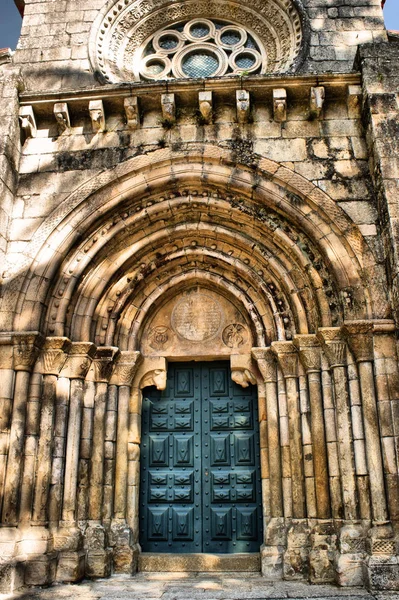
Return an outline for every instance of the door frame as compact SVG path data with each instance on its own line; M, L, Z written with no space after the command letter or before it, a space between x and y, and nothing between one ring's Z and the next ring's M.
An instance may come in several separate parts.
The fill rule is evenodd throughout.
M266 427L262 427L262 421L266 421L266 406L265 383L251 354L231 354L230 357L222 356L212 356L208 361L206 357L193 355L185 357L165 357L161 356L143 357L141 364L137 370L132 383L130 399L130 410L128 441L128 453L136 452L137 456L137 464L134 477L129 477L134 483L133 487L128 484L127 513L127 523L131 530L133 551L137 556L142 552L139 539L140 531L140 513L139 509L140 495L140 457L142 406L143 396L142 391L145 387L154 386L159 390L165 390L167 381L168 362L186 362L190 361L207 362L225 361L230 358L231 377L234 382L245 388L249 385L257 385L259 432L259 436L261 455L260 465L261 483L261 497L263 521L263 532L264 538L259 550L262 554L262 549L265 544L266 526L267 522L270 517L267 513L268 478L267 461L262 460L262 449L267 447Z

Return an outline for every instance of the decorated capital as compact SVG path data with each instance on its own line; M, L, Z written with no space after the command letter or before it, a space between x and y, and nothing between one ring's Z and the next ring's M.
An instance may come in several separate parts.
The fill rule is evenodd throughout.
M293 342L299 352L299 358L307 373L313 372L317 372L321 370L321 351L320 344L315 334L311 334L307 335L296 335Z
M46 337L43 348L41 358L42 364L43 374L48 375L54 375L58 376L67 359L68 353L71 347L71 341L65 337Z
M31 371L34 365L41 348L44 342L44 337L38 332L29 332L25 333L17 333L13 334L13 353L14 369L17 371Z
M320 328L317 334L317 338L323 346L327 359L331 367L346 366L346 354L347 350L346 343L340 328Z
M294 344L290 341L283 342L272 342L271 349L275 354L277 356L278 362L283 373L284 378L294 378L298 376L298 354L297 349Z
M348 344L357 362L367 362L372 361L374 357L373 340L373 335L374 325L373 321L346 321L342 329L344 335L348 342Z
M117 347L107 346L98 347L93 360L91 371L92 371L92 380L96 382L102 382L107 383L110 379L114 370L115 362L119 355L119 350Z
M96 347L95 344L88 342L72 342L66 362L61 371L59 376L73 379L85 379L96 351Z
M259 370L265 383L273 382L277 382L276 357L271 348L252 348L252 356L256 362Z
M142 361L142 357L140 352L122 351L118 356L112 376L110 380L110 384L120 386L131 386L136 372Z

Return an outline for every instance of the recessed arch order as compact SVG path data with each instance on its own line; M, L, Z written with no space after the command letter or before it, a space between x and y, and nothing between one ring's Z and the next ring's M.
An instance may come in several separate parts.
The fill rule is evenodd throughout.
M322 191L307 180L275 162L255 155L250 165L238 164L233 150L209 145L182 151L163 149L135 157L94 177L68 197L44 222L27 248L25 262L21 270L10 277L10 297L18 297L14 330L40 330L47 335L67 335L73 340L81 339L133 349L140 324L144 322L151 305L185 279L200 282L238 298L247 312L252 313L258 342L267 343L274 339L291 339L296 333L311 333L321 326L338 326L345 319L386 318L388 313L386 294L378 276L365 280L363 268L378 275L379 266L358 229L341 209Z

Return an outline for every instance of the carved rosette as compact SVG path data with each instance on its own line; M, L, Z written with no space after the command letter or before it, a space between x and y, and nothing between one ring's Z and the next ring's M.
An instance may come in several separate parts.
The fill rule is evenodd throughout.
M116 361L114 371L110 380L110 385L125 386L131 386L138 367L141 363L142 357L140 352L122 351Z
M70 349L67 360L60 373L60 376L72 379L85 379L85 378L90 367L94 356L96 352L96 346L89 342L73 342Z
M17 371L31 371L34 365L41 348L44 342L43 336L37 332L30 333L21 333L13 334L13 349L14 369Z
M374 357L373 344L373 333L374 325L372 321L353 321L351 322L345 322L343 329L343 334L347 340L350 348L354 354L356 362L367 362L372 361Z
M42 359L43 375L53 375L58 376L66 361L71 345L71 341L65 337L47 337L44 344L42 352Z
M252 348L252 355L257 364L259 370L265 383L274 383L277 381L276 358L271 348Z
M280 367L283 373L284 378L296 378L298 375L298 353L296 348L292 341L287 341L285 342L273 342L271 346L271 350L276 354Z
M346 354L347 350L346 343L344 339L340 328L320 328L318 331L317 338L322 344L328 361L331 367L345 366L347 358Z
M316 336L317 335L296 335L293 341L294 345L298 348L300 360L304 367L307 373L314 372L319 372L321 369L321 349Z
M114 363L119 354L119 348L110 346L108 347L104 346L98 348L93 360L93 378L95 382L103 382L107 383L111 377L114 367Z

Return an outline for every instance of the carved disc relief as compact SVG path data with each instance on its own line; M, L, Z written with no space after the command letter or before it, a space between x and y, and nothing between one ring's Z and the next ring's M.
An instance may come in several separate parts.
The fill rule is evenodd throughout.
M195 342L200 342L209 339L214 338L217 334L220 328L222 320L222 310L219 304L214 300L205 294L199 293L185 298L178 302L173 311L171 320L174 331L184 339Z
M187 0L183 1L151 0L109 0L94 23L90 38L90 57L94 70L103 81L108 83L129 82L141 79L139 63L148 42L159 31L169 27L173 29L180 22L188 22L194 18L224 20L232 25L233 29L249 28L265 53L261 73L279 73L293 71L299 65L301 52L304 47L302 19L295 5L296 0L235 0Z

